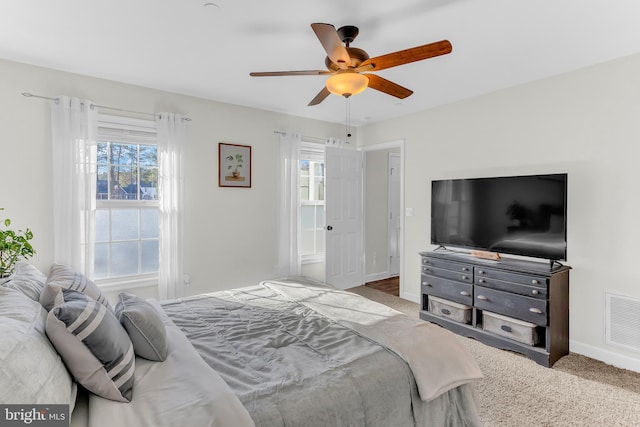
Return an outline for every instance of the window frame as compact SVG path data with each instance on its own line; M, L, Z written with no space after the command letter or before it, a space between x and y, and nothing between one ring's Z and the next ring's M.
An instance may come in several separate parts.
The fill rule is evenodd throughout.
M302 177L302 171L299 164L304 160L315 162L320 162L325 166L325 146L320 144L302 141L300 145L300 149L298 167L298 177L300 182ZM317 252L317 246L315 252L311 254L301 254L302 242L302 226L300 221L299 226L299 234L298 254L301 264L311 264L325 261L326 253L326 240L325 243L325 250L321 252ZM323 192L323 200L312 200L304 201L299 197L298 209L300 217L302 216L302 206L323 206L326 215L326 191ZM323 183L326 189L326 166L324 172ZM310 182L309 188L311 192L311 175L309 176ZM324 229L326 222L326 216L325 217L325 224L322 224L322 229ZM297 190L300 192L302 187L300 184ZM315 230L320 230L316 226Z
M96 136L96 143L107 142L141 146L145 145L157 147L156 121L98 113L98 128ZM109 291L115 291L142 287L157 286L159 277L159 268L157 272L105 277L99 278L92 278L94 282L103 289ZM140 226L140 214L142 209L157 209L159 214L160 207L159 200L153 200L137 199L133 200L103 199L98 199L96 187L95 204L95 211L106 210L110 216L112 210L117 209L121 210L130 209L138 211L138 221ZM138 195L140 195L140 172L139 153L138 151L137 174L137 180L136 184ZM157 239L143 239L139 233L137 239L126 240L122 241L135 241L139 243L143 241L157 240L159 247L160 243L160 234ZM92 231L95 259L95 245L99 242L95 239L95 227ZM121 240L113 240L109 229L108 245ZM111 270L110 252L106 267ZM140 267L140 247L138 247L138 267ZM96 181L98 163L96 157Z

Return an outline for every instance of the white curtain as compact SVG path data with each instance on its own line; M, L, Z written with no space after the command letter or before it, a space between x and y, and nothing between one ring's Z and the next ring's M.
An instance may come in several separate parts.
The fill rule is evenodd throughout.
M182 115L173 113L161 113L156 117L159 166L159 194L160 216L160 255L159 294L161 299L169 299L178 298L183 295L184 285L183 260L183 163L184 125Z
M94 261L94 247L93 242L96 193L96 153L97 109L90 101L62 96L51 102L53 159L53 192L54 210L53 215L54 231L54 260L88 276L92 277Z
M300 134L288 132L280 136L280 169L279 216L280 221L279 228L279 256L278 265L279 274L283 276L294 276L300 274L301 264L298 249L300 222L299 211L299 165L301 138Z

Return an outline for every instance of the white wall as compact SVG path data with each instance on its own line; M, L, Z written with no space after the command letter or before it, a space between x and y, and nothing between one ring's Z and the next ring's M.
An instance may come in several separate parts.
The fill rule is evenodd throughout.
M570 274L570 350L640 371L640 354L604 344L604 293L609 292L640 298L640 277L637 266L640 258L640 228L638 224L640 171L640 54L630 57L400 118L362 128L358 135L358 145L372 144L399 139L405 139L405 207L414 209L414 216L405 218L404 273L405 297L415 299L419 293L419 251L429 250L430 211L430 181L435 179L557 172L568 172L568 264L573 267Z
M400 153L399 148L369 151L365 152L365 198L365 281L369 281L383 279L388 277L389 258L388 217L388 199L389 195L388 190L389 181L388 164L390 153Z
M46 96L67 95L91 99L96 104L146 112L172 111L181 113L193 120L187 124L185 154L185 189L184 244L185 272L191 275L192 281L186 292L192 294L251 284L274 276L277 262L277 213L279 137L273 130L296 130L304 135L322 137L341 137L344 126L216 102L0 60L0 206L5 208L0 217L11 217L16 227L31 227L35 236L33 243L38 255L32 262L45 273L53 261L51 164L50 113L48 101L20 96L23 91ZM252 189L219 188L217 178L217 158L219 141L252 146L253 155ZM148 289L139 291L146 296L154 296Z

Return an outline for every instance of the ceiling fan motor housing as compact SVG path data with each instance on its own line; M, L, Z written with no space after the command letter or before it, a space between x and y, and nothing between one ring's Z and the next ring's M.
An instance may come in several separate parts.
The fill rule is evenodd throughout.
M351 67L355 68L361 65L361 63L370 58L367 52L361 49L352 47L345 47L351 59ZM325 64L327 68L331 71L337 71L341 68L336 64L327 56L325 59Z

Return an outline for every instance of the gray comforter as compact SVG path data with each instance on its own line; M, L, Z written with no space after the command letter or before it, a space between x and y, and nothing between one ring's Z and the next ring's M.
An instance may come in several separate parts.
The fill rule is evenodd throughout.
M324 315L302 303L284 295L275 288L263 285L221 292L162 303L162 308L187 337L208 365L217 371L238 397L258 426L410 426L414 425L459 426L480 425L470 384L460 384L428 402L421 399L412 370L400 354L351 328Z

